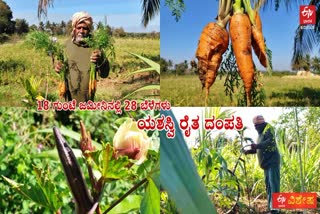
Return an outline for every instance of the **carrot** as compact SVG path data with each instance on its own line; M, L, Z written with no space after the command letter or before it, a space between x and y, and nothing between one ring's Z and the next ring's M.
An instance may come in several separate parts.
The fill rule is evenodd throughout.
M265 67L267 67L268 61L267 57L265 44L264 42L264 38L262 32L262 25L259 13L256 11L254 11L255 23L256 24L252 26L252 46L256 55L258 58L261 64Z
M237 0L234 6L234 13L230 21L230 35L234 54L237 62L238 70L243 81L247 100L247 105L250 106L251 104L251 91L253 83L254 75L254 66L252 58L251 41L251 24L248 16L241 11L242 8L237 7Z
M206 87L206 99L205 104L207 105L209 90L216 78L217 74L222 58L223 53L227 50L229 42L229 35L225 27L230 18L230 14L231 2L230 0L224 1L219 1L219 9L218 20L216 23L212 22L208 23L204 28L201 33L196 52L196 56L198 60L198 64L199 78L202 85L202 89Z
M208 94L210 88L214 82L216 78L218 69L222 60L222 55L226 50L228 46L229 40L229 36L227 30L216 23L212 22L206 25L201 34L196 53L196 57L198 58L199 64L198 62L199 76L202 84L202 88L206 87L206 93Z
M60 81L59 86L59 94L60 98L63 98L66 92L66 86L64 81Z

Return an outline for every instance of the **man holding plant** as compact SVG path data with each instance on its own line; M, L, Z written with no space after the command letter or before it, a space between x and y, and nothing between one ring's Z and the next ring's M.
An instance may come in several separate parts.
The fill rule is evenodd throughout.
M272 193L280 192L280 155L276 144L275 137L275 133L273 127L269 123L265 122L264 118L261 114L253 118L253 122L256 129L259 135L257 142L257 144L251 144L251 150L245 151L245 154L253 154L257 153L258 158L260 167L264 170L265 183L266 187L268 204L268 207L271 212L269 213L279 213L279 211L272 209Z
M94 96L90 96L89 89L90 73L90 69L91 63L94 63L96 70L102 78L106 78L109 73L109 63L107 59L104 55L102 51L98 49L93 49L88 46L86 39L91 38L91 31L93 27L93 23L92 18L87 12L78 12L73 15L72 20L72 39L67 41L65 45L66 63L59 61L55 64L55 71L59 73L64 69L68 72L65 73L65 85L66 89L64 95L65 101L70 101L74 99L78 102L82 102L92 100Z

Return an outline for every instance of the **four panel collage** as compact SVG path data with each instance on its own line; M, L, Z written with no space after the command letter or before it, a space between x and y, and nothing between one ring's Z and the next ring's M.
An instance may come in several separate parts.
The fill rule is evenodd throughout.
M320 213L320 2L315 0L280 1L262 0L90 0L32 0L0 0L0 213L7 214L19 213L134 214L215 214Z

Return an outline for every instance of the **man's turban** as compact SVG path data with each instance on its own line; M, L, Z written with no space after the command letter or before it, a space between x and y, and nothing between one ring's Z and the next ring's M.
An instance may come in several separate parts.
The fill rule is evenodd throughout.
M92 17L86 12L77 12L73 15L72 20L72 27L75 28L78 24L82 22L86 23L90 30L92 28L93 22Z
M255 125L265 123L264 117L262 115L258 115L253 118L253 122Z

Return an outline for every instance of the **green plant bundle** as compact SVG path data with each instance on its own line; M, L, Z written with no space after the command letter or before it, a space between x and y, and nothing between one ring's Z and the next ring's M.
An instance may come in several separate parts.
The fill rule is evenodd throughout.
M54 38L54 37L50 36L48 33L39 31L34 31L30 33L29 33L26 38L25 44L34 48L37 50L41 50L48 54L51 57L53 66L54 66L55 57L56 57L58 61L62 62L63 66L59 73L60 78L59 93L60 97L63 97L66 91L65 80L66 74L68 71L68 64L64 53L64 49L62 45L57 42Z
M115 57L115 51L113 43L114 43L113 39L111 37L107 32L108 31L104 28L98 28L93 34L93 35L84 39L88 46L94 50L98 50L102 51L102 55L103 61L102 60L101 65L103 64L107 57L109 57L112 59L116 58ZM94 100L95 93L96 89L96 76L97 64L95 63L91 63L90 70L89 91L89 98L90 100Z

